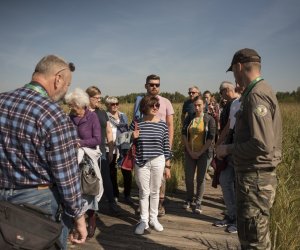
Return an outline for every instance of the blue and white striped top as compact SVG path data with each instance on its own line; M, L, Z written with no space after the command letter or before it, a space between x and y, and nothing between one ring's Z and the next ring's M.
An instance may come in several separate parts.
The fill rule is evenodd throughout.
M171 158L171 157L168 128L165 122L161 120L158 122L146 122L138 119L137 123L139 131L139 137L136 141L136 164L141 167L149 160L158 156L163 155L165 156L166 160ZM134 122L132 122L130 126L130 130L134 131Z

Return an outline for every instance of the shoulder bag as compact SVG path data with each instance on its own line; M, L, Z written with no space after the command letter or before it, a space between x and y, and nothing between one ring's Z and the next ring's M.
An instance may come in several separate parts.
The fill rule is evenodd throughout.
M13 249L36 250L45 249L54 250L62 248L59 239L62 229L62 224L54 221L41 209L39 207L29 204L18 205L7 201L0 201L0 249L6 250Z
M94 169L93 163L91 158L90 158L85 152L82 160L79 165L80 170L80 174L81 188L82 194L91 195L95 196L99 194L100 185L99 180Z

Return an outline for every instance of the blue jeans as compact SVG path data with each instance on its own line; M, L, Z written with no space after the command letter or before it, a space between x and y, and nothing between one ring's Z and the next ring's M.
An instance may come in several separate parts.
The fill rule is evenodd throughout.
M219 179L220 185L222 189L223 196L226 207L228 211L228 215L230 219L235 220L236 218L236 203L235 182L235 171L232 162L228 162L227 167L222 171L221 171Z
M39 190L38 188L14 189L0 189L0 200L5 200L17 204L28 203L39 207L48 214L51 215L52 219L54 220L59 207L59 203L58 192L56 188L48 188ZM71 218L64 214L63 213L61 223L62 221L63 229L60 237L60 241L63 247L63 249L67 249L67 240L69 232L69 228L71 228Z

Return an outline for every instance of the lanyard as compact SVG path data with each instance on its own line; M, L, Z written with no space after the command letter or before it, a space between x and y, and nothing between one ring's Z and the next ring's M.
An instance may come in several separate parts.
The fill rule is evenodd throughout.
M47 92L39 83L35 82L31 82L27 84L26 83L25 87L35 91L39 93L43 96L45 97L49 97Z
M251 82L246 89L242 96L243 96L243 99L247 97L247 96L255 86L257 83L265 79L263 79L263 78L259 76L260 77L258 77L252 81Z
M196 117L194 119L193 120L193 124L196 123L196 126L197 128L203 119L204 115L204 113L201 113L200 117ZM197 120L199 121L196 121L196 118L197 118L199 118Z

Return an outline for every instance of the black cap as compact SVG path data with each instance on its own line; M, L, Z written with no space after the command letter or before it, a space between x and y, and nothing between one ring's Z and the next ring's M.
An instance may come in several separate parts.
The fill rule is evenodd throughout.
M255 62L261 62L261 58L257 52L255 50L247 48L245 48L240 50L235 53L232 60L231 65L226 72L231 71L232 71L232 66L237 63Z

